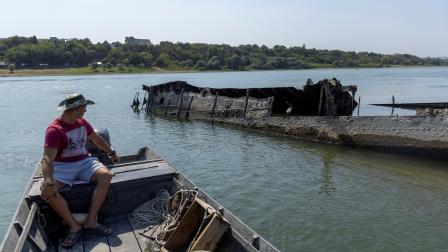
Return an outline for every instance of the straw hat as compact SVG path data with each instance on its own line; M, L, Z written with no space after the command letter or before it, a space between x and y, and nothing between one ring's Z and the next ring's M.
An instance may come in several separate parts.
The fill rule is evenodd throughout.
M83 95L78 93L73 93L75 94L68 95L64 100L60 102L57 109L60 111L63 111L81 106L95 104L94 102L90 100L86 100Z

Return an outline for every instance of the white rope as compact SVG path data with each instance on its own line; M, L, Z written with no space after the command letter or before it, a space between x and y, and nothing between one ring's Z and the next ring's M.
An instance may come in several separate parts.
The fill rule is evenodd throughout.
M157 193L157 197L145 203L134 209L133 214L134 220L139 223L144 224L156 225L163 221L164 221L164 213L168 212L166 208L166 202L168 198L169 200L170 195L168 191L163 189Z
M160 190L155 198L137 207L133 212L133 216L136 221L143 224L155 225L159 225L158 231L154 238L155 238L153 246L161 247L164 243L163 239L166 233L174 231L177 227L183 214L185 214L184 208L188 207L187 204L192 202L198 195L197 190L191 190L185 187L180 187L177 192L170 197L169 192L164 189ZM170 209L170 205L172 201L177 195L180 195L179 203L177 209ZM153 228L153 234L157 229Z
M160 233L156 236L155 243L160 247L166 242L162 240L165 235L165 233L174 231L177 227L181 219L185 213L184 210L187 206L187 203L192 202L198 195L197 190L191 190L185 187L182 187L177 190L177 192L166 201L167 209L171 210L173 209L169 209L169 205L173 198L178 194L180 194L180 199L178 207L173 216L169 211L165 221L161 226Z

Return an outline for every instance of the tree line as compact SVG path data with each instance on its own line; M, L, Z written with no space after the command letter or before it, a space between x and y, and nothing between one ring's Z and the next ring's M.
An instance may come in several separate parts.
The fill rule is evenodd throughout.
M400 66L433 66L448 65L448 60L439 58L421 58L407 54L399 54L387 55L369 52L348 52L337 50L322 50L305 48L305 45L288 47L277 45L270 48L264 45L246 45L232 46L224 44L184 43L175 43L164 41L157 44L148 43L144 44L112 42L93 43L88 39L61 39L53 37L49 39L38 39L34 36L30 37L13 36L8 38L0 39L0 60L7 64L14 64L16 68L48 68L96 66L97 62L101 62L102 66L107 68L118 67L133 67L146 68L155 67L167 69L230 70L304 69L320 67L377 67Z

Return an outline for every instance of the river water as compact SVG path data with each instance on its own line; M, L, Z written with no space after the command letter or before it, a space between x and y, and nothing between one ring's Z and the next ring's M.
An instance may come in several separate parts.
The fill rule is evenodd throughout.
M85 116L94 126L108 128L113 144L120 154L130 154L147 144L251 227L280 249L286 251L445 251L448 247L448 179L447 163L361 150L346 147L299 141L287 137L271 136L212 125L202 122L184 122L147 116L143 113L133 113L129 106L136 91L140 90L142 84L156 84L176 80L185 80L194 85L214 87L233 87L302 86L308 77L314 80L336 77L344 84L357 84L362 103L360 111L362 115L389 115L390 109L366 105L372 103L389 103L393 94L398 102L434 102L447 101L448 81L448 67L428 68L346 69L291 71L117 75L9 78L0 78L0 238L4 236L27 182L41 156L45 127L58 113L56 106L66 95L76 91L95 101L97 105L89 106ZM400 115L413 114L413 111L395 110Z

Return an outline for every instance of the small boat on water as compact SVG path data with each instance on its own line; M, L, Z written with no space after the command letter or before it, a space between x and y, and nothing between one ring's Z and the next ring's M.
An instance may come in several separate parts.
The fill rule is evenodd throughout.
M279 251L275 247L251 229L235 216L194 184L148 147L143 147L136 154L121 157L120 163L112 164L103 156L97 152L98 158L110 168L114 175L108 195L98 216L100 221L113 228L114 234L107 236L101 236L84 232L74 247L67 249L61 247L60 243L66 227L61 219L40 197L40 185L43 179L40 164L36 169L21 200L0 248L0 252L21 251L205 251ZM156 216L157 223L138 220L134 210L159 197L162 191L167 192L169 197L162 208L168 205L169 210L177 219L171 222L177 224L173 229L170 225L170 231L161 232L166 226L167 221L160 216ZM72 212L77 213L87 213L90 203L90 196L96 186L90 184L75 184L72 189L61 193L66 199ZM190 195L187 201L182 202L182 192L186 192Z

